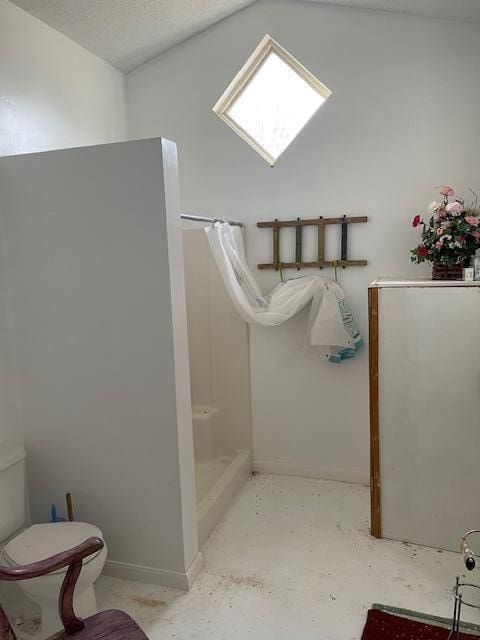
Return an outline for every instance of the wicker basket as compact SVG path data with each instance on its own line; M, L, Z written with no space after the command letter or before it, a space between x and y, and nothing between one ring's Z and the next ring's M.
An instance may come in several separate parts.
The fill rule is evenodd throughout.
M453 265L452 267L448 267L442 264L433 263L432 272L432 280L462 280L462 273L463 265L461 264Z

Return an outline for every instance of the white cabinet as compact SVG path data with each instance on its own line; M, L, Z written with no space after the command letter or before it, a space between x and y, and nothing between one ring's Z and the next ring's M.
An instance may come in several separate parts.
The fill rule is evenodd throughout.
M480 527L480 283L468 284L461 282L411 282L377 281L370 287L370 339L372 522L372 535L448 549L457 550L461 536L468 528Z

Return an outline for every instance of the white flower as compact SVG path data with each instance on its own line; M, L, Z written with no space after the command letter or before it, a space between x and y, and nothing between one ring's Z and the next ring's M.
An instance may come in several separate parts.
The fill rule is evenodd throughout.
M435 212L438 208L439 207L439 203L435 201L433 201L428 205L427 212L431 214Z

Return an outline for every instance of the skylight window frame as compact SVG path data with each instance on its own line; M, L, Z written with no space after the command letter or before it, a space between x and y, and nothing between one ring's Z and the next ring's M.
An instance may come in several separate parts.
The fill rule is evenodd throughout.
M274 53L295 72L315 91L325 100L329 98L332 92L285 49L267 33L236 75L212 109L215 114L221 119L272 166L281 156L297 136L295 136L283 151L277 157L273 157L259 142L229 116L227 112L232 104L251 81L270 53ZM302 130L317 111L317 109L305 123L298 133Z

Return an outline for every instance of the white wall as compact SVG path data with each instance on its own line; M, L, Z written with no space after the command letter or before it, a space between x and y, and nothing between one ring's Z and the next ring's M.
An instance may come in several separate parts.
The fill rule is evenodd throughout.
M344 270L339 275L364 335L367 331L367 282L384 274L420 275L423 271L409 263L409 250L418 237L409 225L412 214L434 197L434 186L447 183L464 190L470 185L480 191L477 154L480 147L480 86L477 81L480 56L479 26L386 13L283 0L262 0L126 76L130 136L138 137L162 134L176 141L179 149L182 210L246 221L250 264L270 261L271 233L254 227L257 220L338 214L368 214L370 223L350 229L351 257L368 258L369 268ZM366 351L355 360L334 366L302 352L305 314L280 328L251 328L250 343L254 453L259 468L354 480L368 479L368 364ZM255 46L268 31L331 89L334 94L273 169L211 112L212 106ZM279 281L275 272L256 272L266 291Z
M175 144L157 139L0 158L0 271L6 284L9 342L14 348L9 374L15 385L18 415L25 433L30 500L33 522L46 522L52 501L63 509L65 491L72 492L77 519L99 525L109 545L109 571L116 575L187 588L186 572L198 553L185 301Z
M0 0L0 155L40 151L57 148L97 144L125 139L124 77L122 73L72 41L31 16L6 0Z
M78 45L5 0L0 0L0 156L121 140L126 138L124 79L123 74ZM14 407L14 390L6 372L0 366L0 437L21 437ZM0 295L0 333L5 331L5 310L1 309L6 295ZM10 346L2 341L2 362L8 359ZM4 285L0 274L0 289Z

